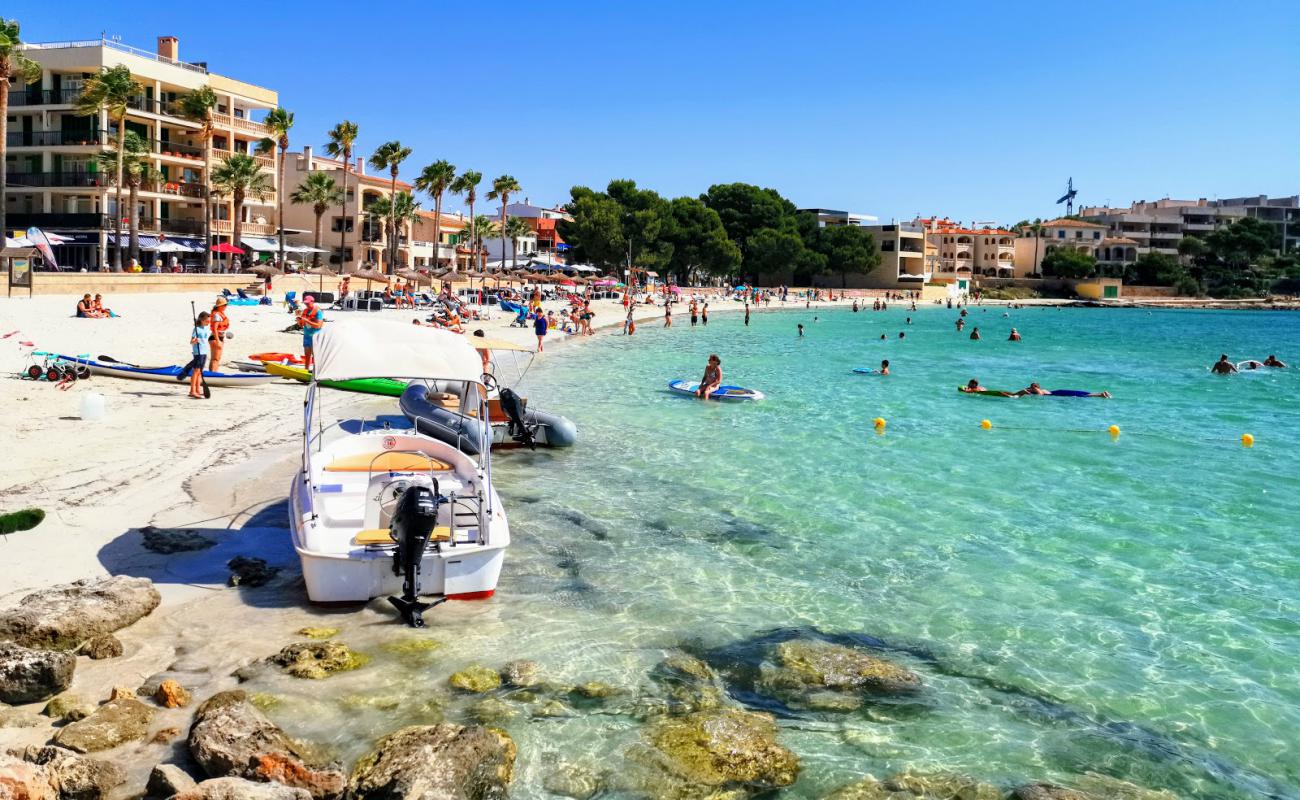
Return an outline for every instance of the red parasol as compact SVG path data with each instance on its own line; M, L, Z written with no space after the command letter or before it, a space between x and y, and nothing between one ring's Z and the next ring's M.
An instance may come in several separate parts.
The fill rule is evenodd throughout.
M216 245L210 248L212 252L216 253L231 254L236 254L243 255L246 251L231 244L223 242Z

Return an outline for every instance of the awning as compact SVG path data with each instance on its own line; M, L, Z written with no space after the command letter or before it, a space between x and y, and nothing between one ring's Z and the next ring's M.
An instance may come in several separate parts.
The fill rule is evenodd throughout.
M467 337L447 331L386 321L345 319L330 322L317 334L314 346L316 380L341 380L374 377L445 379L481 383L482 361Z
M241 241L244 247L257 251L279 251L279 246L278 240L274 239L259 237L241 237ZM289 250L286 244L286 252Z
M326 253L330 252L329 250L306 245L292 245L286 244L285 248L286 252L301 253Z

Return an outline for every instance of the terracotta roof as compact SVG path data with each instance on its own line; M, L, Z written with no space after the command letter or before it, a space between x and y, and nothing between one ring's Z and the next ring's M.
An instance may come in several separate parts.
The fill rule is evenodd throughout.
M1125 245L1139 245L1138 241L1125 237L1108 238L1110 237L1102 239L1101 244L1102 246Z
M1062 218L1042 223L1044 227L1088 228L1104 229L1108 226L1100 224L1087 222L1079 220Z
M440 227L447 228L458 227L463 228L468 225L467 220L460 216L443 213L441 218ZM417 213L421 219L432 224L438 215L434 211L418 210Z

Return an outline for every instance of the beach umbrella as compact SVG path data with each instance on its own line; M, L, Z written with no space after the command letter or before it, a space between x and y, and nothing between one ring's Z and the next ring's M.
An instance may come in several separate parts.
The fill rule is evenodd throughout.
M269 265L260 265L247 270L250 272L264 278L280 276L286 274L277 268Z
M398 272L398 276L416 284L426 286L432 286L433 279L422 273L412 269L406 269Z
M388 284L389 280L388 276L371 269L361 269L351 275L351 277L367 280L367 291L370 291L370 285L372 281Z
M213 253L245 255L246 251L232 244L223 242L216 245L210 248Z

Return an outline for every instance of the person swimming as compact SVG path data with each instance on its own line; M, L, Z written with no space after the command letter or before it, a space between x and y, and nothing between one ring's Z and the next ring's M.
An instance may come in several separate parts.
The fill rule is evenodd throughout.
M969 338L972 340L980 340L981 337L978 326L975 326L972 331Z
M879 372L880 375L890 375L890 362L887 360L882 360Z
M1022 341L1021 336L1016 328L1013 327L1010 332L1008 339L1008 341Z
M1050 396L1055 392L1043 389L1038 382L1032 382L1029 386L1010 395L1013 396ZM1082 395L1076 394L1064 396L1082 396L1100 398L1110 398L1111 394L1107 391L1101 392L1092 392Z
M1287 364L1281 361L1274 355L1270 354L1263 363L1263 366L1277 368L1286 368Z
M1230 362L1227 354L1222 354L1220 358L1210 369L1213 374L1230 374L1238 372L1236 365Z
M899 332L898 337L900 340L905 339L905 332Z
M802 323L797 324L798 331L798 335L800 338L804 338L804 327Z

